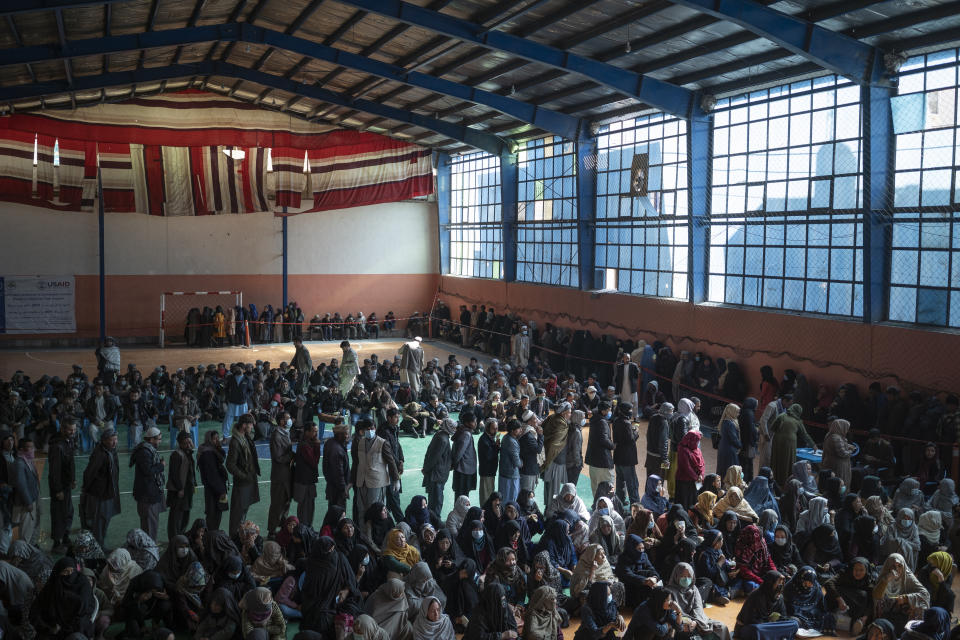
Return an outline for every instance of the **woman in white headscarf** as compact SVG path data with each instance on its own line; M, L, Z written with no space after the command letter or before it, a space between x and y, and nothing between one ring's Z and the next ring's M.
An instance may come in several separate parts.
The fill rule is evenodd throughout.
M708 618L705 613L701 594L696 585L696 578L693 567L689 563L681 562L674 567L666 588L673 596L683 613L684 623L688 619L694 623L701 634L713 634L720 640L732 640L729 628L722 622Z
M810 534L819 526L831 523L827 498L818 496L811 499L808 504L808 508L800 514L797 523L795 534L803 533Z
M677 405L677 414L683 418L687 422L685 432L694 431L700 431L701 427L699 419L694 410L695 406L694 402L688 398L681 398Z
M895 525L888 530L889 541L889 549L903 556L908 567L912 571L916 571L920 548L920 539L914 511L908 508L901 508L897 513Z
M939 511L935 510L930 510L921 515L917 521L917 525L921 546L918 558L926 558L935 551L939 551L942 543L943 533L942 519Z
M591 516L589 511L583 501L577 494L576 486L571 483L565 483L561 488L559 493L551 502L545 514L545 518L549 519L558 514L562 514L566 510L572 510L578 514L584 521L589 521Z
M455 631L449 616L443 612L443 605L438 598L431 596L420 601L419 612L413 626L413 640L455 640Z
M625 599L625 587L614 574L601 545L597 544L590 544L583 551L573 572L570 584L571 597L577 598L583 593L589 590L590 586L596 582L608 582L615 602L618 607L622 605Z
M616 511L611 500L606 497L600 497L597 502L596 508L589 519L588 526L588 537L592 535L598 528L602 517L607 516L612 520L615 530L620 537L625 536L626 527L622 516Z
M850 427L849 421L837 418L831 421L828 426L829 431L823 442L822 462L820 468L833 470L837 477L842 479L845 486L849 486L851 481L851 456L855 450L854 446L848 443L846 437Z
M427 563L422 561L413 565L410 571L404 578L406 595L408 603L409 618L412 620L416 619L420 612L420 606L423 600L432 597L440 600L443 606L446 602L446 596L435 580Z
M445 522L447 528L455 538L462 525L467 512L471 506L470 499L466 496L458 496L455 501L453 510L450 511Z
M124 548L120 547L116 549L108 556L106 564L99 577L97 586L105 593L111 605L116 606L123 600L132 579L141 574L143 570L132 558L131 554Z
M918 480L912 477L907 477L901 483L896 490L893 498L892 507L892 512L897 513L903 508L909 508L916 514L922 513L925 509L925 498L921 490Z
M938 488L931 496L927 502L927 508L936 510L940 512L943 526L948 532L952 529L953 523L953 511L960 502L956 492L954 480L950 478L945 478L940 481Z
M919 619L923 610L930 606L930 594L909 568L903 556L895 552L886 559L880 572L873 593L877 616L890 620L899 635L909 620Z
M389 634L375 622L373 618L366 614L362 614L355 619L353 627L353 633L355 640L392 640Z

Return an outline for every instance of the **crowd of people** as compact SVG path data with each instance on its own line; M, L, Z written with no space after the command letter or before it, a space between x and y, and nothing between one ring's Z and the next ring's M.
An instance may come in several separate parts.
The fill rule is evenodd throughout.
M506 349L490 362L426 359L417 336L390 358L360 357L345 338L341 357L315 367L300 336L294 334L292 361L220 364L169 371L161 366L145 376L131 363L123 370L116 340L101 346L93 380L78 366L65 380L16 374L0 388L0 630L3 638L172 638L175 633L208 640L286 638L288 622L297 621L300 639L451 640L561 639L564 627L576 627L575 640L731 640L782 640L804 629L830 635L843 630L870 640L945 640L950 635L958 498L935 443L926 446L908 470L882 422L858 448L851 439L850 389L824 409L827 432L818 445L806 430L801 375L790 372L778 381L765 366L756 399L738 366L726 362L715 384L731 401L697 383L705 356L680 357L669 376L658 376L666 347L620 341L607 367L566 367L577 355L554 350L535 327L513 318ZM120 436L125 438L139 523L120 547L106 548L110 521L120 512ZM33 459L45 451L53 550L38 547L40 480ZM403 489L404 441L430 437L420 465L422 491ZM940 435L957 425L957 398L943 397L936 427ZM733 629L709 616L705 605L727 606L735 599L740 607ZM449 337L453 322L437 316L416 328ZM822 448L820 468L796 457L798 443ZM255 523L247 514L260 500L269 501L267 520ZM715 473L705 467L704 440L718 449ZM190 522L195 497L203 496L204 517ZM79 490L79 531L72 535L75 489ZM201 435L196 427L204 419L222 423ZM323 487L324 515L317 519L318 487ZM162 510L169 511L163 540L158 529ZM443 504L447 486L453 486L454 505ZM171 453L160 454L167 427ZM646 476L642 487L636 471L642 460ZM693 361L693 385L682 370ZM889 421L889 403L875 414ZM83 470L77 456L91 452Z
M382 330L390 337L397 328L397 318L393 311L388 311L381 322L374 311L367 315L360 311L342 316L339 312L316 314L308 321L301 307L295 302L290 302L286 306L266 304L260 311L256 304L227 306L219 305L190 308L185 318L183 338L188 346L201 347L236 346L251 343L267 344L289 342L295 338L330 341L344 339L379 338ZM429 313L414 312L404 323L408 337L424 333Z

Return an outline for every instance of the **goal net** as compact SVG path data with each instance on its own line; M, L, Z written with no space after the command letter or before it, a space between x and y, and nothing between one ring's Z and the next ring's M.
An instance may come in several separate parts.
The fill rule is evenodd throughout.
M242 291L195 291L193 292L165 292L161 294L160 309L160 323L159 344L161 348L169 344L207 347L212 345L210 341L217 333L212 319L214 312L219 305L229 319L229 310L237 306L243 307ZM208 308L211 310L205 320L204 311ZM243 335L236 336L235 330L234 341L238 336L242 345ZM222 341L225 346L230 344L229 338Z

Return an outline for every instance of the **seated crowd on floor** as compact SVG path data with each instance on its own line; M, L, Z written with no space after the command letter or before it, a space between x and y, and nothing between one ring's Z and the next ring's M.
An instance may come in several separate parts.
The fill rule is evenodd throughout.
M945 640L952 632L954 549L959 501L939 447L955 438L960 417L955 396L902 400L896 388L860 401L855 386L812 393L801 374L762 367L759 398L751 397L743 369L699 353L674 358L668 347L535 326L510 317L510 326L454 323L445 312L420 325L424 332L477 344L497 355L484 367L477 358L424 361L419 339L405 344L397 357L360 359L345 339L342 358L314 367L299 335L291 335L296 350L290 364L259 361L141 372L132 363L121 373L115 340L98 350L100 369L92 379L78 366L64 379L16 374L0 388L0 630L2 638L191 638L217 640L287 637L287 625L296 621L299 639L437 640L558 639L572 626L577 640L628 638L636 640L779 640L809 629L829 636L843 631L870 640ZM131 487L140 523L116 548L106 548L109 527ZM41 548L39 453L46 454L51 550ZM740 607L733 630L707 613L733 601ZM421 461L404 459L405 438L430 438ZM128 449L133 486L120 486L120 447ZM407 464L420 467L421 489L400 483ZM270 505L266 521L251 521L247 511L261 499ZM717 469L706 469L702 446L717 448ZM811 462L797 454L803 444L823 452L819 462ZM896 440L904 430L930 437L931 443ZM168 511L165 540L159 539L159 513ZM320 488L326 503L323 517L315 517ZM443 505L448 482L453 484L454 505ZM204 517L190 520L202 494ZM855 438L851 426L870 429L868 436ZM223 424L199 434L200 421ZM80 529L73 528L75 490Z

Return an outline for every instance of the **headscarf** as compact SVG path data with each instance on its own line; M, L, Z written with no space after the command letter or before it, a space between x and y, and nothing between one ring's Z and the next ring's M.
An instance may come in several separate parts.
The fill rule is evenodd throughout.
M104 591L111 603L115 605L122 601L132 579L144 571L132 558L130 554L125 548L119 547L108 556L106 564L98 580L98 587Z
M195 612L199 612L202 607L202 592L206 585L207 581L207 575L201 563L195 561L189 565L185 571L176 581L176 590L187 603L191 611Z
M379 546L383 545L386 539L387 534L394 529L395 525L388 511L386 517L382 517L385 506L383 503L377 502L370 505L364 515L365 521L370 525L372 542Z
M893 525L894 521L893 515L883 504L881 496L871 496L864 503L868 514L875 518L878 523L882 528Z
M665 497L661 496L657 490L658 486L661 486L663 481L661 477L655 474L651 474L646 478L645 491L641 499L641 505L658 516L665 512L669 507L669 500Z
M788 612L802 620L804 626L822 621L822 617L825 612L823 589L818 581L816 572L811 566L803 566L798 569L796 574L788 581L784 588L783 595ZM805 580L812 583L810 587L804 585Z
M294 515L290 515L284 522L275 536L275 540L284 550L288 547L292 541L292 533L288 531L288 527L292 522L294 526L293 529L295 531L300 522L298 517Z
M953 559L949 553L942 551L936 551L927 556L927 564L934 568L939 570L944 577L949 581L953 564ZM931 595L935 597L938 593L942 584L941 580L931 573L930 577L931 587Z
M206 555L211 567L214 571L218 570L229 557L234 556L239 556L240 553L236 546L227 534L221 530L208 531L205 540L207 550Z
M615 602L609 602L607 598L608 592L611 582L603 580L597 580L590 585L585 604L589 609L598 628L600 628L615 621L618 616L618 610Z
M731 487L736 487L743 491L747 489L747 485L744 480L742 467L739 465L731 465L725 472L723 480L723 488L728 491Z
M587 546L581 555L573 572L570 583L570 590L572 595L576 596L588 588L592 578L592 582L603 581L612 582L616 580L608 559L604 557L604 561L598 568L594 565L596 554L603 549L599 544L592 544Z
M551 559L547 551L540 551L534 555L531 565L531 571L528 577L528 592L534 587L530 586L534 578L536 569L540 569L543 573L543 577L540 584L553 587L558 594L562 589L562 577L556 566Z
M719 500L714 508L714 515L724 514L728 511L733 511L740 518L751 522L755 522L759 519L757 514L746 500L743 499L741 488L732 485L722 499Z
M416 548L408 543L404 547L400 547L398 543L398 535L403 532L399 529L394 529L388 534L387 539L383 547L382 555L385 557L391 557L411 567L420 561L420 555Z
M872 496L881 496L885 495L885 491L883 487L881 479L877 476L873 475L865 475L862 479L858 493L863 501Z
M864 629L864 633L867 634L870 627L875 627L882 633L881 640L897 640L897 635L893 623L884 618L877 618L866 628Z
M775 528L779 525L779 518L776 512L771 509L766 509L759 514L758 526L763 534L770 539L772 539Z
M458 532L463 523L466 516L467 512L471 505L469 497L465 496L458 496L455 501L453 510L448 515L446 521L446 527L454 533Z
M723 537L723 552L727 559L732 559L735 557L735 552L740 533L742 526L740 520L734 511L730 510L723 513L718 522L717 529ZM733 531L728 531L726 524L731 521L737 524Z
M557 593L551 586L541 586L532 592L524 617L524 633L526 637L547 639L552 640L557 638L561 623L561 617L557 609Z
M919 530L914 513L910 508L902 508L898 511L896 521L892 528L893 536L897 540L898 551L903 555L907 563L911 570L916 569L920 546ZM900 522L909 517L912 521L909 527L904 527Z
M819 526L830 522L829 509L827 499L819 496L810 499L807 510L801 513L798 520L796 529L797 533L810 533Z
M740 412L740 406L734 403L728 403L723 410L719 422L721 424L725 421L730 420L737 428L738 433L739 431L738 419ZM681 400L681 405L683 404L683 400Z
M500 634L507 630L517 631L516 620L506 603L506 593L502 584L494 583L485 587L480 594L480 601L471 614L466 636L471 636L470 630L475 624L480 625L480 620L483 619L483 628L486 632Z
M501 494L494 490L483 505L483 523L486 530L493 538L501 522L505 517L503 513L506 505ZM500 514L496 514L495 503L499 501Z
M932 607L923 611L923 617L922 622L912 628L912 631L926 636L932 640L946 640L950 634L950 626L951 618L950 613L940 607Z
M566 510L572 510L578 514L580 518L588 521L591 515L583 501L577 494L577 490L575 485L571 483L566 483L561 486L559 493L554 498L547 511L548 515L562 514ZM572 502L568 503L562 499L567 496L573 496Z
M771 557L762 533L756 525L750 524L743 528L738 538L735 553L737 562L749 567L757 573L769 567L771 561Z
M417 495L412 498L405 511L404 521L408 523L413 531L420 531L424 525L430 523L430 512L427 504L428 502L426 497L421 495Z
M773 529L774 538L777 531L783 531L786 536L786 544L782 545L773 544L768 547L771 557L778 569L782 568L794 562L797 553L792 534L789 528L783 524L779 524Z
M306 571L301 584L301 592L304 602L318 607L319 611L332 613L335 607L334 598L340 590L346 588L352 596L360 597L360 593L356 583L355 573L350 566L348 560L337 550L331 538L322 535L312 547L307 563Z
M245 611L248 619L256 625L261 625L267 621L272 615L274 605L271 592L267 587L258 587L247 592L244 596L240 604L241 609Z
M419 608L422 601L429 597L435 597L445 606L446 602L446 597L434 579L429 566L422 561L413 565L409 573L404 577L405 591L410 609L415 612Z
M283 557L281 546L275 541L268 540L264 542L262 554L255 561L251 567L251 573L256 580L261 580L280 577L284 575L294 567Z
M66 555L55 563L48 581L35 600L34 605L43 613L45 622L51 627L58 625L65 627L73 627L78 620L91 620L96 604L93 590L87 577L79 571L77 560ZM68 567L75 568L69 576L60 575ZM89 630L92 630L92 621Z
M767 510L772 510L776 513L778 520L780 514L778 504L766 478L762 476L757 476L751 482L744 494L744 498L757 514Z
M687 431L700 431L700 424L699 419L694 411L695 405L694 401L689 398L681 398L678 402L677 409L677 413L687 421Z
M190 545L190 543L186 536L182 535L177 535L172 538L167 548L161 556L156 569L167 582L173 584L180 578L191 564L198 560ZM182 558L177 555L177 549L186 549L188 553Z
M442 611L444 603L434 596L429 596L422 599L419 605L419 614L414 621L413 630L413 640L455 640L455 631L448 615ZM440 614L437 621L429 621L428 614L430 606L435 600L440 606Z
M409 633L408 610L408 603L405 594L405 585L400 579L389 579L368 597L364 606L364 612L371 616L377 624L383 628L391 638L400 638Z
M883 594L884 598L894 599L902 595L910 598L912 606L927 607L929 603L929 594L916 577L907 564L905 559L900 553L892 553L886 559L880 572L881 579L889 573L896 564L902 568L899 578L891 578L887 580Z
M126 547L132 557L141 567L145 572L153 569L157 566L160 556L158 547L155 541L142 529L137 528L129 531L126 538Z
M695 581L696 575L692 566L685 562L680 562L674 566L668 582L665 586L678 604L685 615L693 620L701 631L710 631L711 623L704 612L702 598ZM681 586L679 582L680 577L684 572L688 572L690 577L695 579L686 587Z
M805 492L812 495L818 493L816 479L808 472L807 468L808 462L803 460L797 460L792 467L792 472L793 478L797 479Z
M717 502L717 497L712 491L704 491L697 497L697 503L694 507L694 509L704 521L707 526L712 526L715 521L713 513L714 508Z
M486 584L496 581L508 586L512 590L514 597L522 601L525 596L525 586L526 578L519 564L514 564L512 568L507 565L507 559L512 552L516 557L516 551L508 547L502 547L497 550L495 559L488 567L486 571Z
M927 507L931 509L935 509L941 512L944 517L952 516L953 508L960 503L960 499L955 492L955 484L953 479L949 478L945 478L940 481L937 489L931 496L927 502Z
M363 613L354 620L353 631L354 636L366 640L391 640L390 635L376 623L373 618Z
M940 539L942 528L942 519L939 511L934 510L923 513L916 522L920 537L930 544L936 546L940 544Z
M853 530L850 541L851 546L856 546L856 554L872 559L879 559L879 536L874 534L874 529L877 521L873 516L867 515L862 515L855 518L853 522Z
M835 527L831 524L824 524L815 528L812 533L811 539L818 553L818 558L831 559L835 559L842 562L843 554Z
M892 511L898 512L903 508L910 508L916 513L921 513L924 509L924 497L919 483L915 478L907 477L901 482L896 491L893 498Z
M556 519L549 522L543 535L535 548L537 552L544 552L548 554L552 563L559 567L572 568L576 561L576 552L572 541L569 535L569 525L564 519Z
M208 619L229 621L233 623L238 633L241 628L242 623L240 610L235 598L229 590L222 588L216 588L211 595L206 608L204 619ZM220 613L215 614L212 610L213 603L219 605L220 609Z

